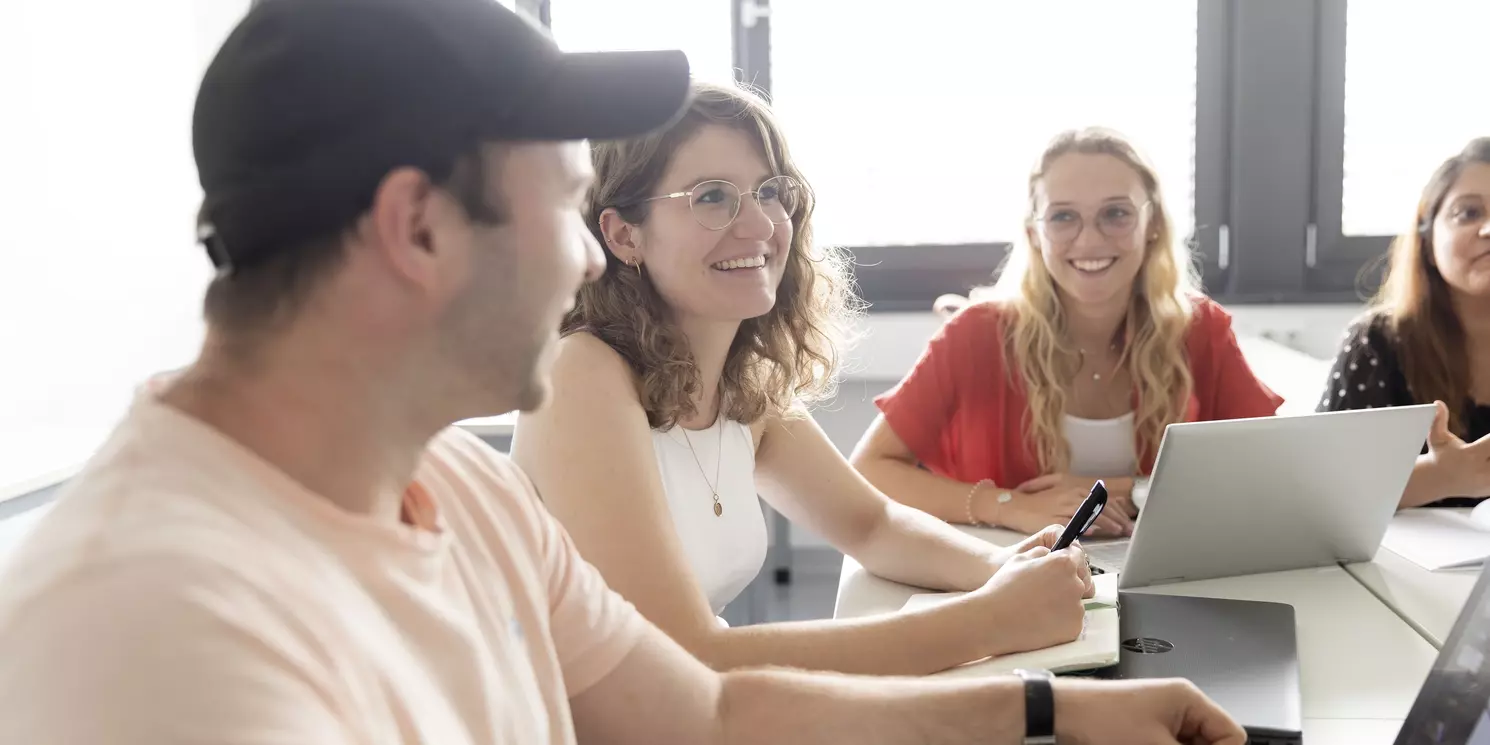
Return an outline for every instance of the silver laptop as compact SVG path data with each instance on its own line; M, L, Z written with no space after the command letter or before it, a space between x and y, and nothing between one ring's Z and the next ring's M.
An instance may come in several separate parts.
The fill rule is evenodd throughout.
M1279 603L1122 592L1119 602L1121 648L1118 665L1095 672L1092 677L1115 679L1187 678L1242 724L1250 745L1295 745L1302 741L1302 703L1294 607Z
M1145 501L1131 539L1120 541L1081 541L1095 569L1118 573L1120 589L1371 560L1376 552L1431 426L1435 407L1428 405L1169 425L1160 446Z
M1118 665L1089 673L1092 677L1125 679L1186 677L1230 713L1247 731L1249 745L1292 745L1301 741L1301 691L1294 610L1286 604L1164 595L1141 591L1121 593L1119 605L1121 649ZM1490 745L1490 566L1482 571L1395 739L1395 745Z
M1396 739L1396 745L1490 745L1490 591L1490 569L1482 569L1480 576L1443 646Z

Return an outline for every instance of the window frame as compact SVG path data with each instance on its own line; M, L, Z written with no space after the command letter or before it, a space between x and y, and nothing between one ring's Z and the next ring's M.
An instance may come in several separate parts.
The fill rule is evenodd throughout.
M1347 62L1347 0L1318 0L1320 12L1319 64L1320 68L1320 85L1317 99L1319 110L1316 132L1316 184L1313 243L1305 257L1316 287L1340 287L1357 286L1373 292L1379 284L1384 263L1376 261L1385 255L1394 236L1384 235L1345 235L1343 231L1343 194L1346 80Z
M850 256L857 285L871 313L929 311L937 297L951 293L963 293L992 282L1017 237L1009 235L1009 240L954 244L898 244L844 247ZM1225 24L1222 3L1200 0L1197 10L1197 122L1195 202L1196 216L1196 266L1207 285L1223 280L1226 269L1216 248L1223 229L1224 197L1222 180L1201 178L1203 164L1207 175L1225 172L1225 152L1219 148L1202 156L1200 131L1206 128L1206 141L1221 142L1226 108L1224 97L1207 92L1201 81L1225 81L1225 57L1215 53L1221 46L1198 43L1201 38L1225 38ZM735 56L737 71L769 97L771 73L769 0L734 0L737 31ZM742 21L751 15L761 18L752 28L742 30Z
M545 28L551 28L551 0L516 0L515 5L517 12L528 17L536 20Z
M1359 303L1374 291L1390 236L1342 236L1340 223L1343 163L1346 0L1200 0L1197 5L1194 261L1207 293L1224 304L1286 303L1305 304ZM936 297L990 283L1012 243L993 243L863 246L845 246L854 261L855 278L871 313L930 310ZM733 56L738 80L747 81L769 98L771 90L770 0L732 0ZM554 0L517 0L547 8Z

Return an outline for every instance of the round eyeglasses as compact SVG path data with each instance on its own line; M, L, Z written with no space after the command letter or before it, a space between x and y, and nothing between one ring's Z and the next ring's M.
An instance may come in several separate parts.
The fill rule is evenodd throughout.
M783 175L764 180L754 191L742 191L732 182L721 180L707 180L686 191L656 196L641 200L645 202L688 197L692 216L698 224L707 229L717 231L727 229L738 217L744 195L749 195L755 198L765 216L774 224L787 223L795 212L800 201L801 187L792 177Z
M1130 236L1137 227L1139 215L1151 206L1151 201L1136 206L1130 202L1124 201L1103 205L1095 216L1096 229L1104 236L1115 239ZM1060 207L1051 210L1034 222L1044 236L1053 243L1073 243L1085 227L1085 218L1077 209L1066 207Z

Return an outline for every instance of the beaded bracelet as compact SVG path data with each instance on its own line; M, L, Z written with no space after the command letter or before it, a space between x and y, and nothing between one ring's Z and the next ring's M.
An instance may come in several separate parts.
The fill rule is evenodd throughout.
M973 513L973 498L981 487L985 485L997 486L991 479L983 479L973 485L967 495L965 507L967 520L967 524L977 527L988 527L987 525L976 519Z

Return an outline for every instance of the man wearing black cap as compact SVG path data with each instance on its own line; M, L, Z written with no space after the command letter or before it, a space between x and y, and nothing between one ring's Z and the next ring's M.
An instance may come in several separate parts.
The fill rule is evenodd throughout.
M205 194L199 233L218 274L207 291L208 338L196 364L146 384L124 421L8 565L0 590L0 742L35 745L220 743L226 745L407 743L1014 742L1060 730L1071 742L1172 743L1175 733L1199 742L1241 745L1240 729L1190 686L1172 681L1115 685L1041 678L933 684L767 672L716 674L690 657L605 586L546 513L519 470L451 422L543 404L556 330L578 287L604 265L577 213L591 175L582 139L631 136L664 125L684 107L689 73L681 53L563 55L540 33L491 0L266 0L257 4L226 42L202 81L193 140Z

